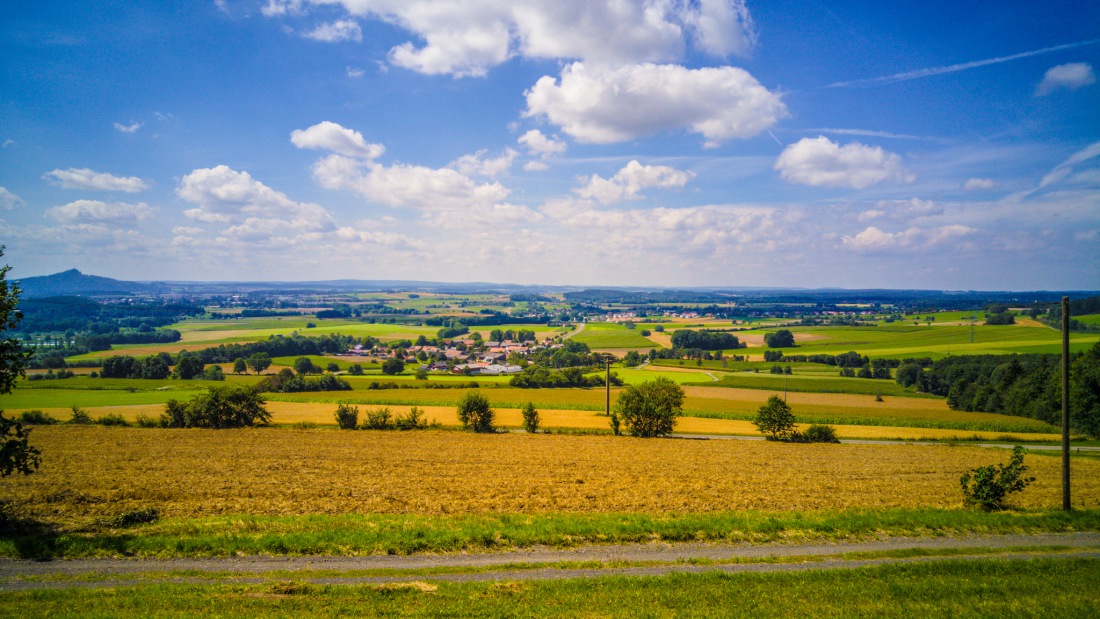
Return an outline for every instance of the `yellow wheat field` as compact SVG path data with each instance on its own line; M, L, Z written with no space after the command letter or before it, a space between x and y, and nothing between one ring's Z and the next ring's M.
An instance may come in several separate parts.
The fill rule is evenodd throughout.
M1061 434L1034 433L1016 434L1003 432L839 424L833 426L841 439L954 440L1037 440L1058 441ZM322 403L268 401L266 407L272 414L272 422L277 425L308 424L323 426L335 426L336 404ZM759 431L751 421L687 417L680 417L676 425L676 433L689 434L759 436ZM593 411L548 409L540 411L541 427L548 429L609 430L609 419L601 414ZM158 418L164 410L163 404L90 407L84 409L94 418L114 413L133 423L140 416ZM460 425L454 406L421 406L427 421L453 427ZM522 429L522 416L518 408L496 408L496 425L504 429ZM67 419L71 413L69 409L48 408L42 410L58 419ZM395 415L406 415L412 406L392 405L386 406ZM365 420L367 411L383 407L379 405L356 405L360 411L360 421ZM796 424L797 429L804 430L810 423Z
M958 507L962 503L957 478L969 468L1008 460L1006 451L967 447L896 445L802 445L744 441L711 441L592 436L506 434L482 435L445 431L379 432L326 429L177 430L88 427L45 427L34 429L31 441L43 451L43 465L36 475L0 479L0 495L26 505L32 515L56 522L77 523L139 507L156 506L167 517L231 514L281 515L366 513L467 514L498 512L700 512L743 509L806 510L853 507ZM1023 507L1060 506L1059 458L1028 456L1026 462L1039 480L1014 500ZM1073 492L1077 506L1096 507L1100 498L1100 461L1074 460Z

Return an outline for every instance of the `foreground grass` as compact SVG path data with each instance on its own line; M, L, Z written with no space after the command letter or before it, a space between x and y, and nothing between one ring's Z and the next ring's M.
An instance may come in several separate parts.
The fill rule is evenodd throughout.
M287 582L252 585L147 585L100 590L74 589L29 591L1 595L0 616L99 617L189 616L256 617L408 616L417 617L462 616L622 617L895 616L949 617L1012 616L1082 617L1100 613L1100 594L1094 584L1100 580L1100 561L1087 559L1040 559L1032 560L962 560L843 569L753 574L679 574L655 577L609 577L552 581L388 584L378 585L315 585Z
M682 542L697 541L747 542L802 541L870 538L886 536L936 536L966 534L1043 533L1100 530L1100 510L986 512L927 508L923 509L858 509L799 512L738 511L695 514L608 513L604 514L493 514L432 517L415 515L267 516L238 515L188 519L173 519L131 529L89 528L65 531L25 522L22 529L0 533L0 556L15 558L66 558L111 556L176 557L255 555L337 555L402 554L500 550L540 546L567 547L590 543Z

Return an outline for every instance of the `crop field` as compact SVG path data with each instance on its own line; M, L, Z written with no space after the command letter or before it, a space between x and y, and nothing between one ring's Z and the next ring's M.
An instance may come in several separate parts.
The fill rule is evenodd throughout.
M628 329L623 325L612 323L591 322L586 324L583 330L572 337L574 341L585 343L591 348L596 350L615 349L643 349L656 348L657 344L640 334L642 328Z
M1012 325L1008 326L991 326L977 325L973 328L974 342L970 343L971 328L967 326L955 326L932 323L932 325L887 325L872 327L789 327L798 340L799 334L815 335L820 338L783 351L792 354L837 354L853 350L872 357L894 358L915 357L940 358L949 354L1060 353L1060 337L1059 331L1043 326ZM1100 339L1100 334L1086 333L1071 333L1071 351L1084 351ZM737 334L740 338L747 339L748 334Z
M981 433L1051 434L1058 429L1036 420L989 413L974 413L950 410L942 398L894 397L883 389L884 402L877 402L872 394L801 391L791 388L787 397L798 420L806 422L876 427L875 430L843 428L840 436L851 438L968 438L976 433L984 438L995 438ZM0 407L14 414L26 409L41 409L65 421L72 405L88 409L95 417L114 412L132 419L141 405L161 405L171 399L187 400L215 383L200 381L151 381L132 379L95 379L79 377L58 381L23 382L12 394L0 396ZM471 389L463 387L436 389L409 377L394 382L407 386L399 389L368 389L370 382L389 382L389 376L346 377L354 391L287 393L265 393L272 409L289 413L289 407L316 404L328 406L327 414L286 418L276 415L276 423L308 422L332 425L332 410L339 401L367 406L430 407L448 408L453 416L454 405ZM678 431L707 433L756 434L755 428L745 424L773 392L769 389L716 387L728 383L688 383L685 387L684 415ZM607 429L606 418L592 419L592 413L604 411L606 398L603 388L577 389L522 389L506 387L507 377L479 378L478 383L495 408L517 410L530 401L541 411L572 411L585 414L564 417L547 427L586 429ZM705 375L691 371L677 372L669 367L669 371L627 370L630 382L662 375L693 380ZM227 384L255 384L260 376L228 376ZM426 384L443 381L454 385L470 383L470 377L435 377ZM612 388L611 398L613 406L621 389ZM768 376L782 390L782 377ZM862 381L896 387L891 381ZM160 412L141 409L142 414L156 417ZM734 425L713 424L720 420L738 421ZM933 429L958 431L950 433L929 433ZM518 418L504 424L519 427ZM710 425L699 427L705 418ZM440 418L442 424L456 423Z
M270 515L341 514L632 513L711 512L733 510L813 510L854 508L959 507L958 476L971 468L1004 460L1003 452L978 448L881 445L796 445L761 442L648 440L623 437L507 434L483 435L449 432L388 432L272 429L229 431L75 427L41 427L32 433L32 443L49 455L37 475L0 479L1 493L26 506L31 515L52 522L75 523L152 505L171 518L234 514ZM1046 508L1060 504L1059 459L1030 456L1025 461L1038 480L1014 500L1022 507ZM1100 498L1100 461L1075 460L1074 493L1084 507L1096 507Z

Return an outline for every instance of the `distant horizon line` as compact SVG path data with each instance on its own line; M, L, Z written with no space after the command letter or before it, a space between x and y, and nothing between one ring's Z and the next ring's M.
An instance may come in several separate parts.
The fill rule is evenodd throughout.
M113 281L146 285L162 284L167 285L191 285L222 286L238 284L259 285L289 285L304 286L308 285L339 284L349 285L366 284L377 286L389 284L408 286L496 287L558 289L648 291L712 291L733 290L746 291L845 292L933 292L953 294L981 293L985 294L1002 293L1063 293L1083 293L1089 296L1100 295L1100 289L970 289L861 287L825 286L816 287L798 286L767 286L710 284L689 286L663 285L541 284L522 284L503 282L477 281L451 281L404 279L374 279L340 278L321 280L280 280L270 279L248 280L242 279L216 280L160 279L143 279L125 280L85 273L74 267L51 274L14 278L12 282L53 277L74 271L81 276L106 279Z

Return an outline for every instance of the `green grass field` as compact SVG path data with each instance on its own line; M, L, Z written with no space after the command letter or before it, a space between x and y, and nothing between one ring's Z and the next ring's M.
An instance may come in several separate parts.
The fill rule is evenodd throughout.
M612 576L532 581L484 582L443 582L404 587L391 585L327 585L271 579L259 584L145 584L100 590L88 588L50 589L3 594L0 616L98 617L205 616L215 612L222 617L507 617L825 617L918 616L930 618L1033 616L1068 618L1095 616L1100 610L1100 599L1094 585L1100 578L1100 560L1077 558L1048 558L1032 560L956 559L922 563L790 572L724 574L717 572L655 576Z
M1084 315L1075 317L1072 317L1085 324L1092 325L1100 325L1100 314L1092 314L1088 315Z
M790 327L791 332L816 336L820 338L782 351L791 355L832 354L855 351L868 356L885 358L926 357L937 359L948 355L981 354L1042 353L1053 354L1060 353L1061 333L1047 327L1017 325L1005 326L990 326L978 325L973 328L973 343L970 342L971 327L967 326L923 325L900 325L896 324L874 327ZM1072 333L1071 338L1071 351L1085 351L1100 340L1100 334ZM750 348L745 351L751 354L761 354L762 348Z
M593 349L623 349L634 348L638 349L657 348L657 344L641 335L642 328L628 329L621 324L592 322L586 324L584 330L573 336L572 340L584 343Z

